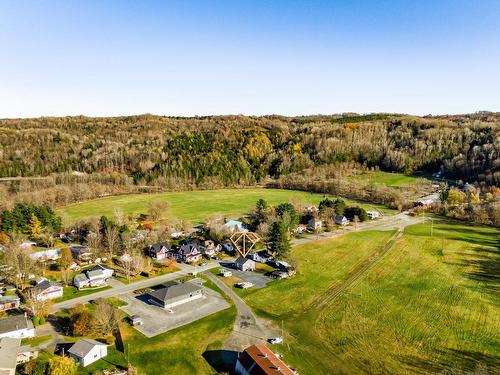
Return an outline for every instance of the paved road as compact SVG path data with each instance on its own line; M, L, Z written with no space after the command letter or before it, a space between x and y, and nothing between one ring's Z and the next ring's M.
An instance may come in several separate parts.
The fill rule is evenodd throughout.
M194 271L199 273L215 267L219 267L219 262L212 261L203 266L193 266L180 263L177 265L180 270L175 272L127 284L116 285L118 283L112 283L112 288L102 291L60 302L53 304L52 311L56 311L62 309L66 309L74 306L78 304L84 304L92 300L120 295L130 292L134 290L146 288L166 282L180 277L185 276Z
M218 286L234 303L237 309L237 317L236 317L232 333L223 346L225 350L238 351L242 351L247 347L253 344L261 343L265 343L268 338L274 336L264 324L262 324L252 311L240 297L235 292L216 276L209 272L203 273Z
M426 219L419 216L411 216L405 213L397 213L399 214L385 216L379 219L364 222L357 225L357 229L353 226L349 226L343 229L340 229L333 232L326 232L316 235L312 235L308 237L296 239L292 241L292 245L297 245L310 242L333 237L337 234L341 234L351 232L357 230L378 230L382 231L401 230L408 226L422 222Z

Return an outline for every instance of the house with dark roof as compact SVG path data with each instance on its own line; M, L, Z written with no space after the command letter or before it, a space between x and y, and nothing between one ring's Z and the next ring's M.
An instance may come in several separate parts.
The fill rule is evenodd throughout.
M63 296L63 288L60 284L56 283L50 281L45 278L40 278L34 286L28 289L27 293L34 296L39 301L43 301L58 298Z
M107 345L98 341L91 339L86 338L77 341L68 351L69 356L77 361L80 365L84 366L84 367L93 363L106 356L107 354Z
M286 365L283 361L266 346L261 344L257 344L249 347L239 354L236 364L235 371L237 375L297 375L297 373Z
M27 338L35 336L35 330L32 321L28 319L24 314L20 314L0 319L0 338L8 337L13 338Z
M0 311L6 311L11 309L18 308L20 304L20 298L16 295L4 296L0 295Z
M153 291L148 293L150 297L149 302L160 306L165 309L170 309L173 307L199 299L204 297L203 292L203 288L200 286L190 282L185 282L181 283L176 281L171 281L164 284L159 288Z
M242 271L254 271L256 267L255 261L254 261L250 259L239 256L234 263L235 268L236 268Z
M193 263L201 261L202 257L202 253L200 250L201 246L196 243L191 242L187 243L183 243L180 247L170 250L169 255L174 258L179 262Z
M344 226L349 224L349 221L345 216L341 215L337 215L334 217L334 221L336 225L339 225Z
M148 255L152 258L159 260L163 259L167 257L170 250L170 246L167 242L163 242L161 243L157 243L149 246L147 250L147 255Z

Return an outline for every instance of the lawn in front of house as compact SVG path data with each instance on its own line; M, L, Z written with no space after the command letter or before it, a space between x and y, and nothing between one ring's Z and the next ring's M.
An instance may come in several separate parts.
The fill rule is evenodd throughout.
M112 287L108 285L106 286L95 288L87 288L79 290L77 287L73 286L64 286L63 289L63 296L59 298L53 300L54 303L62 302L71 299L92 294L98 292L106 290L111 288Z
M363 259L373 256L374 250L383 245L391 234L386 232L354 232L323 241L296 246L293 252L299 263L299 272L293 279L274 282L263 289L252 291L242 298L258 313L284 326L285 344L276 347L287 362L302 374L405 373L478 372L490 373L500 368L498 349L500 345L500 307L498 303L500 251L500 231L492 228L435 220L432 232L429 222L407 227L403 236L395 242L393 247L353 284L341 291L337 298L328 301L328 286L339 286Z

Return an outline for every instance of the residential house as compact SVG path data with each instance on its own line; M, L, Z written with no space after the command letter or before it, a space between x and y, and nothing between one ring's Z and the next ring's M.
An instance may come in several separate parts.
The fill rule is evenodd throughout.
M307 232L307 226L303 224L299 224L295 230L296 233L301 234Z
M319 219L314 217L309 220L307 225L310 230L316 231L322 228L323 222L322 224L322 220Z
M380 213L377 211L367 211L367 214L368 218L373 219L379 218L380 217Z
M151 245L150 245L147 251L147 253L150 257L158 260L165 259L168 255L170 248L169 244L166 242L161 242L163 243L159 243Z
M39 278L34 286L28 289L28 293L34 296L38 301L42 301L59 298L63 296L63 288L60 284L56 283L50 281L45 278Z
M250 259L239 256L236 260L234 264L235 268L236 268L242 271L254 271L256 267L256 265L254 261Z
M271 255L270 255L264 250L265 251L261 251L249 254L247 257L252 260L256 262L263 263L265 264L273 259Z
M18 315L11 316L1 319L0 320L0 338L8 337L13 338L29 338L35 336L35 330L32 322L23 313Z
M230 232L246 232L248 231L245 227L243 223L241 221L233 220L228 220L222 227Z
M55 248L51 249L48 249L35 252L31 253L30 256L33 259L38 261L42 261L55 260L59 259L61 256L60 251L61 253L61 248Z
M207 240L203 242L203 248L202 250L203 254L209 256L213 256L221 250L221 248L220 244L215 245L214 241L210 240Z
M417 205L427 207L440 202L440 194L441 193L437 192L426 196L425 196L421 198L417 201Z
M20 346L21 340L20 338L15 338L5 337L0 339L0 375L15 375L16 372L17 358Z
M110 269L101 265L97 265L86 271L80 274L74 276L73 284L79 289L87 287L97 287L106 285L108 281L114 274L114 270Z
M236 364L235 371L237 375L252 375L256 374L263 375L297 375L297 373L290 368L274 353L266 346L262 344L257 344L249 347L239 354Z
M199 249L199 245L192 243L186 243L176 249L173 249L168 253L179 262L193 263L198 262L202 260L202 254Z
M78 260L83 261L88 261L92 257L92 253L88 247L79 245L75 245L70 247L71 252L73 257Z
M339 225L344 226L349 224L349 221L345 216L341 215L337 215L334 217L334 221L336 225Z
M170 309L173 307L189 302L202 298L203 298L203 288L200 286L190 282L181 283L176 281L172 281L164 284L159 288L147 294L150 296L149 302L156 304L165 309Z
M11 309L18 308L20 304L20 298L16 295L4 296L0 295L0 311L6 311Z
M69 356L78 362L81 366L85 367L103 358L107 355L107 345L92 339L85 338L77 341L71 347L68 351Z

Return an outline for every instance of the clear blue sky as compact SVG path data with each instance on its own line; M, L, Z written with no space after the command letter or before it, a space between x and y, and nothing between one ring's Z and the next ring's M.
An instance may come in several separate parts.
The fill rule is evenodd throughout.
M163 115L247 114L326 114L352 111L363 113L384 111L420 114L461 113L482 110L500 111L500 0L449 0L337 1L219 0L140 1L82 0L42 1L0 0L0 117L25 117L47 115L113 115L151 113Z

